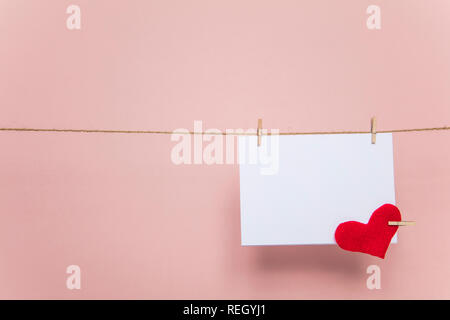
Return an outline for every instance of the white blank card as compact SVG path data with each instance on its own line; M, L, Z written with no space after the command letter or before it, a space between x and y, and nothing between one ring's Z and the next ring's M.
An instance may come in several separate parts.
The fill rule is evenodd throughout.
M385 203L395 204L392 133L378 134L376 144L371 144L370 134L301 135L279 136L262 136L262 145L258 148L256 136L239 136L239 142L241 221L241 245L290 245L335 244L334 233L340 223L351 220L367 223L373 211ZM392 242L398 241L396 235Z

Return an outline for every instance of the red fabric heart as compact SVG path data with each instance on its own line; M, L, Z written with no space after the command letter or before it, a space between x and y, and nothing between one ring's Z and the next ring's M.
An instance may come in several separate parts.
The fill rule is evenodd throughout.
M350 251L366 253L384 259L388 247L392 238L398 230L398 226L389 226L387 221L401 221L401 215L399 209L395 206L391 204L385 204L373 212L373 213L367 225L359 222L353 221L342 223L338 226L335 232L335 239L337 243L342 249Z

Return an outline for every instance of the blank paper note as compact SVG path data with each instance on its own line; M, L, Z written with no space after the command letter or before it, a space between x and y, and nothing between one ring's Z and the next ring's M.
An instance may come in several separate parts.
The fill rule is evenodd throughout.
M290 245L335 244L334 233L340 223L352 220L367 223L373 211L385 203L395 204L392 133L377 134L376 144L371 144L370 134L299 135L285 136L262 136L262 145L258 148L256 136L239 136L240 186L241 218L241 245ZM398 241L396 235L392 242Z

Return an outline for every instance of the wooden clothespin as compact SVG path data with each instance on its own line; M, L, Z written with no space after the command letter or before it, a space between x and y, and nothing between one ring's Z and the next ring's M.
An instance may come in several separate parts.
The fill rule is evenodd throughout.
M415 221L388 221L388 225L393 226L410 226L415 225Z
M376 143L376 119L377 118L373 117L371 119L371 143L374 144Z
M262 128L262 119L258 119L257 136L257 142L258 148L261 144Z

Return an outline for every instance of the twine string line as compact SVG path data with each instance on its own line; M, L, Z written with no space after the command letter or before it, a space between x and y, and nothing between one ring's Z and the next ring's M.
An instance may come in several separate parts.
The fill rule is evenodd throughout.
M205 135L220 135L227 136L225 135L244 136L256 136L258 135L257 131L253 132L218 132L192 131L180 132L168 131L146 130L115 130L93 129L73 129L27 128L0 128L0 131L7 132L45 132L68 133L106 133L129 134L174 134ZM372 132L370 131L322 131L300 132L280 132L276 133L268 132L261 132L261 135L315 135L338 134L369 134ZM412 132L437 131L450 130L450 126L444 126L442 127L419 128L403 129L381 130L377 130L376 133L389 133Z

